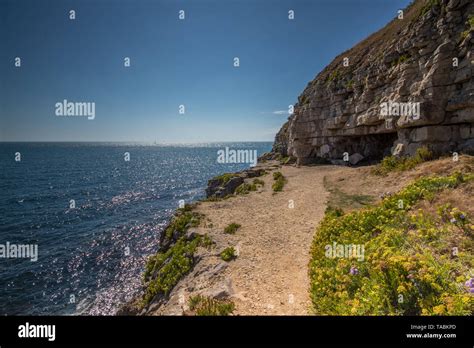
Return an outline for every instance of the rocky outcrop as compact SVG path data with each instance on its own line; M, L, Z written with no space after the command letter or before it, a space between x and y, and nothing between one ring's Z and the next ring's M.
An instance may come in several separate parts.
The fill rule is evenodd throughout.
M245 179L250 178L261 176L266 170L259 168L251 168L237 173L229 173L218 176L213 178L208 181L208 185L206 189L206 194L207 198L215 197L218 198L223 198L234 193L237 188L242 184L243 184Z
M376 159L391 153L398 155L413 155L420 146L428 146L434 153L444 154L454 151L474 153L474 2L469 0L417 0L403 11L403 19L396 18L384 28L337 57L310 83L299 97L293 113L276 136L273 151L285 155L295 156L300 164L316 163L322 160L339 160L352 157L351 163L357 163L365 159Z

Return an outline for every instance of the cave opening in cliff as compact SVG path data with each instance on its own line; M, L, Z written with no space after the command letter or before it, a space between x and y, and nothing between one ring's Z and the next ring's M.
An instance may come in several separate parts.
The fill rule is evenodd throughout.
M364 157L360 164L370 164L376 161L380 161L382 158L391 154L391 149L394 143L398 139L397 133L386 133L382 134L376 134L360 136L350 137L346 140L344 146L349 154L359 153Z

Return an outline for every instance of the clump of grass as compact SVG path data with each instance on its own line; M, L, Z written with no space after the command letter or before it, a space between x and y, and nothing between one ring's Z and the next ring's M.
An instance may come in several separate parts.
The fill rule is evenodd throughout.
M228 247L224 249L220 254L221 259L227 262L228 262L236 258L236 252L234 248L232 247Z
M263 180L256 178L253 180L253 184L257 186L262 186L262 188L265 184L265 182Z
M273 179L276 180L284 176L283 175L281 172L277 171L278 172L274 172L273 175Z
M230 181L232 178L240 176L236 173L224 173L224 174L214 177L213 180L218 180L221 184L222 185L226 184L229 180Z
M178 208L178 211L183 213L187 212L191 212L195 207L195 204L190 204L186 203L183 208Z
M442 207L439 211L440 218L423 210L413 211L414 205L444 190L455 189L474 179L474 173L464 175L458 172L446 177L424 177L409 185L398 193L386 198L380 203L370 208L345 214L338 208L329 208L314 237L309 268L311 286L310 293L314 310L318 315L472 315L474 311L472 299L464 283L470 279L469 271L474 265L474 244L472 238L474 227L466 213L450 207ZM345 245L364 245L365 260L358 262L350 258L326 256L327 249L335 242ZM463 252L459 252L455 258L451 253L452 236L457 233L455 245L462 245Z
M206 235L201 236L201 239L199 245L208 249L212 248L215 244L215 243L212 239L208 234L204 234Z
M234 302L215 299L199 295L197 296L190 297L189 302L189 307L191 311L195 312L196 315L201 316L227 316L233 312L235 308Z
M235 223L231 223L224 229L224 233L229 234L235 234L235 232L242 226L239 224Z
M179 209L177 215L174 216L164 232L164 234L167 239L171 239L175 233L178 233L178 236L182 236L186 232L188 228L192 227L196 227L200 224L201 218L200 214L192 211L185 206L185 208Z
M296 158L292 156L281 156L281 154L279 158L276 159L280 162L281 165L287 165L287 164L296 162Z
M300 98L300 105L304 105L309 104L309 99L306 95L302 95Z
M257 191L257 187L256 184L243 183L237 187L235 191L236 194L247 194L251 192L252 191Z
M396 60L392 61L392 67L401 64L409 59L409 56L405 54L404 54L400 56Z
M474 15L469 15L467 23L469 27L468 29L462 32L461 33L461 38L464 39L466 38L471 31L474 31Z
M278 171L273 173L273 179L275 180L273 184L272 183L272 188L274 192L281 192L286 182L286 180L282 173Z
M334 70L328 77L326 82L329 83L333 81L337 81L342 77L342 73L338 70Z
M380 164L375 167L372 172L377 175L385 175L390 172L395 171L403 171L407 170L412 169L419 164L430 160L434 159L433 153L426 147L421 147L417 149L415 156L409 157L404 157L388 156L383 159Z

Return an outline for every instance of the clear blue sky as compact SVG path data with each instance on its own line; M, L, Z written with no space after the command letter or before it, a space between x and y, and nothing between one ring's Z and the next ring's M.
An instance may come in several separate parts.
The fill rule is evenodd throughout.
M275 134L289 115L279 112L295 102L307 83L336 56L383 26L396 16L396 11L407 6L410 0L165 0L85 0L77 1L0 0L0 141L137 141L178 142L241 141L273 140ZM96 120L55 116L55 103L63 100L96 102ZM22 68L14 68L14 57L22 57ZM128 69L123 66L123 57L130 57L132 66ZM179 20L177 12L182 9L186 11L186 20ZM186 105L186 115L178 115L179 104ZM240 57L240 68L233 68L233 57ZM69 20L69 9L76 10L76 20ZM289 9L295 10L295 21L288 20Z

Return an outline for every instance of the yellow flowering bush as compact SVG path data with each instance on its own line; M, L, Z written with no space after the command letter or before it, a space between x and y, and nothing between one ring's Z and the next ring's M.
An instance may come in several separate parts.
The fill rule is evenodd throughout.
M459 252L454 257L446 244L445 239L455 225L453 219L462 221L462 228L470 229L470 224L467 214L451 207L439 209L448 217L439 219L419 210L413 212L413 206L418 202L426 199L445 189L453 189L466 182L474 179L474 175L456 173L445 177L425 177L417 180L396 194L385 198L380 204L361 210L345 214L339 209L329 208L317 230L312 244L309 271L311 282L310 292L315 314L323 315L472 315L474 311L474 298L464 284L469 278L469 270L474 267L474 248L472 234L461 234L459 242ZM343 257L326 257L325 247L334 243L348 245L359 244L364 246L364 259L360 261Z

